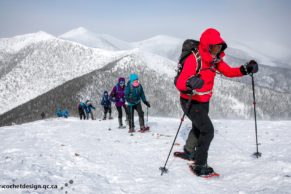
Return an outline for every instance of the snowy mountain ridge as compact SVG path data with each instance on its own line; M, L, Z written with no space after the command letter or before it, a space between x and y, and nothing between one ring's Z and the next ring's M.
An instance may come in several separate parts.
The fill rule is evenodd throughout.
M258 74L258 81L256 84L261 87L265 87L280 92L286 92L291 93L291 68L286 68L289 66L283 62L278 62L274 57L270 57L263 54L245 43L242 43L238 41L230 40L226 54L225 61L232 66L239 66L246 63L251 59L255 59L259 62L260 66L260 70ZM121 41L125 49L138 48L143 51L148 53L152 53L167 58L175 63L177 63L181 50L183 40L173 37L165 35L158 35L151 38L142 41L124 44L124 41ZM117 45L120 40L111 38L106 40L113 45ZM84 34L79 35L74 38L74 42L79 42L79 36L87 36ZM84 28L76 29L76 31L84 31L88 32L88 30ZM249 83L246 78L241 79L245 83ZM100 45L95 45L95 47L102 48L106 49Z
M173 78L175 74L176 63L171 60L140 48L130 50L116 51L112 51L90 48L79 43L57 38L53 38L48 40L44 40L28 45L15 53L10 53L0 52L0 82L1 98L2 99L0 109L2 113L6 112L39 96L44 95L55 88L61 87L71 80L84 76L100 69L100 73L105 73L106 76L100 75L91 78L95 81L87 80L83 87L89 87L83 92L88 94L82 98L91 98L102 93L99 89L97 93L91 93L89 88L97 86L102 89L104 85L95 84L101 80L109 82L106 86L109 91L111 85L117 80L110 78L114 72L116 76L126 76L133 72L138 73L148 88L150 97L158 101L155 96L165 99L170 99L163 101L154 111L156 115L159 111L166 116L175 115L178 113L176 105L178 102L178 93L173 84ZM251 107L240 109L242 103L248 103L251 99L244 97L240 97L241 93L236 91L250 86L248 77L243 83L238 83L233 80L220 82L225 83L223 87L219 87L217 93L213 98L214 104L228 104L224 111L220 106L216 107L215 114L221 117L221 115L228 116L227 112L237 115L241 118L250 118ZM272 100L269 103L276 103L280 99L285 99L289 94L284 95L285 92L290 90L289 80L287 79L290 72L284 70L274 75L275 71L270 66L267 73L264 71L265 67L258 73L257 79L265 85L263 86L270 89L277 88L282 88L281 93L258 89L260 93L259 98ZM282 118L289 118L290 114L286 111L286 107L280 105L289 102L285 100L280 104L278 111ZM275 115L271 116L271 111L265 105L261 110L267 112L260 114L264 118L279 118ZM167 110L169 114L163 111L162 107L169 106L175 102L174 110ZM111 68L108 64L119 59L122 61ZM74 96L74 103L80 99L77 93L67 94ZM152 89L150 85L154 81L155 90ZM229 104L224 98L233 99ZM155 38L167 38L167 36L156 36ZM235 62L239 60L234 58L229 58ZM228 87L236 89L229 91ZM74 109L76 105L69 104ZM273 107L277 104L273 104L269 107ZM146 74L148 78L142 75ZM270 94L273 98L269 98Z
M40 42L41 41L50 40L55 38L54 36L45 32L41 31L37 32L23 35L19 35L11 38L0 38L0 53L3 52L17 52L23 48L31 44Z
M7 62L2 65L13 66L12 69L0 78L0 97L1 101L0 106L0 113L3 113L44 93L62 84L67 81L95 70L110 62L129 54L131 52L123 51L114 52L90 48L74 43L74 44L66 41L55 38L56 39L52 39L31 44L23 48L13 56L13 60Z
M58 37L58 38L66 40L68 40L82 44L89 47L98 48L108 50L127 50L132 49L132 46L128 43L124 41L118 39L109 35L101 35L90 31L83 27L79 27L79 28L74 29L59 36Z
M158 35L141 41L135 42L128 42L120 40L111 36L105 35L98 35L83 27L79 27L68 32L58 37L60 38L67 39L92 47L107 49L114 44L115 49L120 50L126 50L134 48L139 48L146 51L151 52L155 54L160 55L176 62L178 59L181 50L182 44L184 40L179 38L174 37L167 35ZM245 43L235 40L226 41L229 48L225 51L234 57L247 61L251 59L255 59L261 64L263 64L276 67L277 66L283 67L284 66L291 68L291 64L285 64L287 63L283 60L280 61L280 53L274 57L274 54L270 55L267 55L257 49L258 46L251 42ZM107 44L102 44L98 41L93 41L94 38L106 40ZM83 41L87 39L93 40L91 42ZM270 47L270 44L265 43L266 47ZM278 48L278 52L283 50L282 48ZM260 43L263 48L264 44ZM231 50L236 50L236 52L230 51ZM284 53L289 52L285 50ZM260 49L264 51L264 48ZM277 50L274 48L274 52Z
M173 83L173 78L164 73L151 68L147 61L144 61L138 52L137 52L107 64L101 68L79 77L72 79L45 93L41 94L37 97L1 115L0 116L0 126L10 125L14 123L21 123L33 121L40 117L41 112L45 112L48 117L54 117L56 108L65 108L69 111L71 116L79 116L76 107L80 100L85 102L88 98L97 107L94 111L94 117L101 118L103 113L103 109L100 105L100 100L104 90L110 91L117 81L119 77L125 77L127 80L127 75L133 72L139 74L139 79L143 86L147 100L149 100L152 106L149 111L151 115L171 117L180 117L182 113L179 101L179 93ZM210 114L211 118L247 119L253 118L252 92L251 85L217 77L214 89L214 94L210 104ZM256 87L257 109L257 115L258 119L278 119L282 120L291 118L290 110L291 108L291 94L277 92L264 88ZM116 116L116 111L113 111L113 116Z
M0 108L0 113L3 113L44 93L72 79L83 75L100 68L113 61L128 55L135 53L145 61L151 61L147 63L150 68L155 70L160 74L166 74L173 77L175 64L171 61L165 58L149 53L140 51L140 49L125 50L121 51L110 51L87 47L78 43L51 37L51 39L37 42L38 41L33 41L15 53L0 53L0 54L4 59L0 61L0 91L4 91L0 94L1 103ZM28 43L30 39L24 42Z

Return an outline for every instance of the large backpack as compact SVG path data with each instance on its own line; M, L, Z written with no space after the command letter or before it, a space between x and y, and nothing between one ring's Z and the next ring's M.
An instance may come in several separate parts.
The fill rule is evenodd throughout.
M174 79L174 84L176 85L178 79L182 71L184 64L185 61L187 57L191 54L193 54L196 60L196 76L200 72L202 67L201 58L198 48L199 44L199 41L194 40L190 39L186 39L188 40L185 40L182 46L182 52L179 58L179 60L178 65L176 70L177 74Z

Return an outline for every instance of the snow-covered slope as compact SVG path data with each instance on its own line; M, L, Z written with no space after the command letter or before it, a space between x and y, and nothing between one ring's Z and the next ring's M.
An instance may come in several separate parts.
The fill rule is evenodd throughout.
M50 117L54 117L56 108L60 107L68 109L71 115L78 115L76 106L80 100L85 101L90 99L96 107L96 116L101 118L103 111L99 103L104 90L111 91L112 87L116 84L118 77L125 77L127 81L129 73L137 73L143 86L147 98L151 103L152 107L150 111L152 115L172 117L176 117L181 114L181 109L179 103L179 93L176 89L173 83L173 76L174 72L167 60L156 56L160 60L156 60L152 65L152 61L146 59L151 56L143 56L147 53L137 50L133 50L129 55L124 57L117 61L104 65L100 68L76 78L70 80L44 93L39 93L37 97L1 115L0 116L0 126L26 122L37 120L43 111ZM253 118L252 91L251 84L247 84L224 79L217 77L214 94L210 104L210 116L213 118ZM263 88L256 86L257 108L257 114L258 118L269 119L290 119L291 115L290 111L291 107L291 94L278 92L268 89Z
M130 53L125 51L119 52L113 52L90 48L74 43L55 38L31 44L25 47L15 54L11 60L5 62L5 65L14 67L7 73L0 78L0 114L26 102L60 85L69 80L83 75L97 69L110 62L127 55Z
M78 27L80 28L74 29L59 36L59 38L76 42L84 45L90 47L103 49L108 50L127 50L132 48L129 44L124 41L118 39L114 37L107 35L102 35L96 34L83 27Z
M176 194L194 193L199 194L230 194L237 193L241 194L252 193L269 194L290 193L291 178L291 164L290 160L291 144L290 121L259 121L258 125L259 131L260 152L262 152L262 157L258 159L252 158L251 155L255 150L254 122L248 121L214 120L215 136L210 148L208 164L221 174L219 178L208 180L194 176L189 170L186 161L170 157L167 167L169 170L168 174L160 175L159 167L163 166L167 156L177 128L180 121L178 119L149 117L149 124L151 132L142 134L136 133L132 137L127 133L127 129L121 130L116 128L118 120L104 121L81 121L75 118L44 120L26 124L0 128L1 145L0 150L0 177L1 185L22 184L56 185L58 189L1 189L0 193L56 193L117 194L159 194L163 193ZM182 127L182 131L177 140L173 151L182 150L190 124L187 119Z
M28 45L42 41L54 39L55 37L45 32L41 31L38 31L40 32L28 34L16 36L11 38L0 38L0 53L2 52L6 52L10 53L12 52L16 52Z

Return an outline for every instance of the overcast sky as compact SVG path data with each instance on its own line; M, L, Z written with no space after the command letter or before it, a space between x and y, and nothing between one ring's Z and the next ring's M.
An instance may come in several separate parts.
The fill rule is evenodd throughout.
M226 41L231 40L255 44L257 48L262 44L262 51L271 55L276 55L281 57L286 61L291 60L291 52L290 48L291 42L291 27L290 23L291 17L291 1L287 0L216 0L210 1L198 0L184 0L180 1L176 0L93 0L0 0L0 38L11 37L16 35L34 32L41 30L57 36L72 29L82 26L94 32L102 34L108 34L127 41L134 41L146 39L155 35L162 34L170 35L180 38L199 38L204 29L210 27L214 27L219 30Z

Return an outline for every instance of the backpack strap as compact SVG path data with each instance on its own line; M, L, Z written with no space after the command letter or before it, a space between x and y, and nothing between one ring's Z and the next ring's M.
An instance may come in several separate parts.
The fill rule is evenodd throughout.
M196 49L193 51L192 52L196 60L196 74L194 75L198 75L200 72L202 68L202 63L200 54L198 50Z
M192 52L196 60L196 74L194 75L198 75L202 70L206 70L204 69L202 69L202 63L200 54L198 50L196 49L193 51ZM212 90L208 90L210 91L202 92L197 92L196 90L195 94L198 95L203 95L207 94L212 93ZM190 93L187 91L186 91L184 92L180 92L186 94Z

